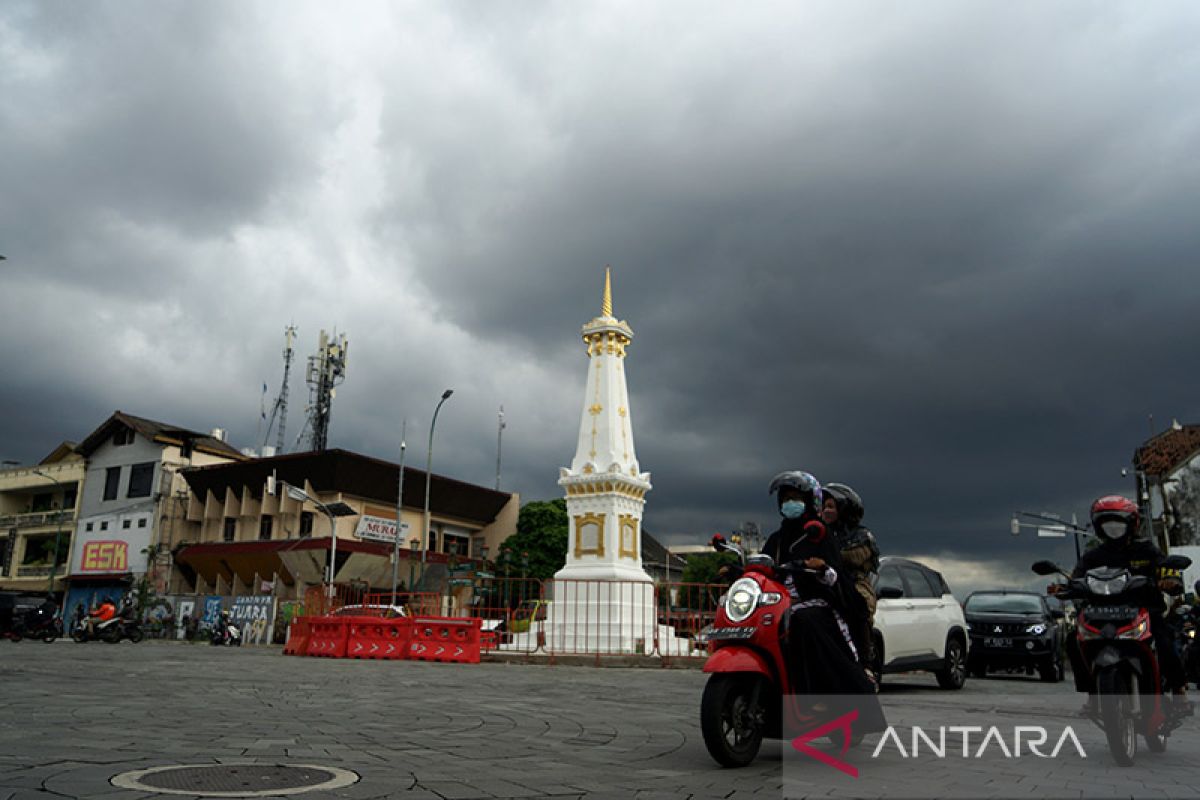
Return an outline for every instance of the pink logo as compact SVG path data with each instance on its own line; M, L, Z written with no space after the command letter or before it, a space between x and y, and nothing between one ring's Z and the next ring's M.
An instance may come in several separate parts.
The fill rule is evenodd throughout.
M848 752L852 734L851 725L858 717L858 710L856 709L836 719L824 724L793 739L791 743L794 749L811 757L852 777L857 778L859 773L857 768L827 753L812 747L808 744L813 740L828 735L831 731L840 730L843 734L841 750L842 757Z

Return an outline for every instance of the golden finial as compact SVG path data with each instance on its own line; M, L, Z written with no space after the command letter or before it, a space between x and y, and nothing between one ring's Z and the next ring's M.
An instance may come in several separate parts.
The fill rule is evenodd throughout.
M607 317L612 317L611 279L610 278L610 267L606 265L606 273L604 295L602 306L602 316Z

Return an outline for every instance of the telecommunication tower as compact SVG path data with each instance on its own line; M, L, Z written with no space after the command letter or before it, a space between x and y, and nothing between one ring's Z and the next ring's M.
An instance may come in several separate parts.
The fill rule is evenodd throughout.
M338 335L336 329L332 336L321 330L317 355L309 356L306 379L310 390L307 427L311 430L311 450L322 451L326 449L333 399L336 393L335 387L344 381L347 358L348 341L345 334Z
M273 405L266 433L263 439L262 446L265 450L266 443L270 436L272 428L278 419L276 446L276 453L282 455L284 451L288 400L288 390L291 364L293 359L293 342L297 327L290 325L285 330L285 347L283 353L285 365L280 392Z

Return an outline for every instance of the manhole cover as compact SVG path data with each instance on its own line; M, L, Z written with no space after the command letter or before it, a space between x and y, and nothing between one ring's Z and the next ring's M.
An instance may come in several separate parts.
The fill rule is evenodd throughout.
M169 794L214 797L261 797L293 795L316 790L328 790L344 787L355 783L359 777L356 773L332 767L306 765L232 764L207 764L160 767L123 773L111 779L111 783L116 787Z

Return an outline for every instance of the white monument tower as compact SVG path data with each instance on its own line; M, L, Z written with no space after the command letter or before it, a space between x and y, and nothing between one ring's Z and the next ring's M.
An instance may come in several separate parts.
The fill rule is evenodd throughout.
M641 555L641 523L646 493L651 488L649 472L641 472L634 449L631 413L623 364L633 333L628 324L613 317L610 272L606 267L604 296L600 316L582 326L582 337L587 347L589 366L576 451L570 468L561 468L559 482L565 491L569 521L569 535L565 566L554 577L554 599L547 622L547 646L551 650L625 651L651 647L657 624L651 577L643 569Z

